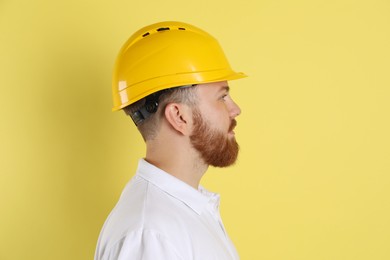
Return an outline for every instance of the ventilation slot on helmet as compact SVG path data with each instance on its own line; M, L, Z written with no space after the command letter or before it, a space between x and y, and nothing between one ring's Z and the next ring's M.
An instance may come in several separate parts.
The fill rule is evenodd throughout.
M151 34L148 32L144 34L143 33L142 37L145 37Z
M187 30L184 28L180 27L177 29L182 30Z
M162 28L158 28L157 31L163 31L170 30L170 28L168 27L160 27Z

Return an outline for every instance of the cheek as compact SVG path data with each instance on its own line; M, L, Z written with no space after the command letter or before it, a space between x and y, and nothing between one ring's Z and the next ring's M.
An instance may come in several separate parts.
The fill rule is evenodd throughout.
M216 102L215 104L206 106L203 106L200 110L203 117L206 122L208 122L212 128L217 129L224 131L230 127L231 122L228 111L225 104L222 102Z
M209 119L212 128L222 130L220 131L225 131L229 129L231 123L229 118L228 113L224 112L220 112L222 113L215 113L212 118Z

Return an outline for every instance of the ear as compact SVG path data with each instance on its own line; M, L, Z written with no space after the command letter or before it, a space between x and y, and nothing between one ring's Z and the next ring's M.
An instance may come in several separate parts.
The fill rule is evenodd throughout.
M190 121L191 115L189 107L183 104L175 103L169 103L165 108L165 118L174 129L179 132L183 135L188 135L190 132Z

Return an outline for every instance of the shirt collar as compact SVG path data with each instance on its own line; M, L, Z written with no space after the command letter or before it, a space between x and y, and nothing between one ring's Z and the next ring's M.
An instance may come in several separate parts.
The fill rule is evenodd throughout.
M215 208L219 208L219 195L208 191L200 186L198 191L186 183L180 180L166 172L149 163L143 159L140 158L137 171L137 176L141 177L159 188L168 194L181 201L193 210L200 215L207 205L211 203Z

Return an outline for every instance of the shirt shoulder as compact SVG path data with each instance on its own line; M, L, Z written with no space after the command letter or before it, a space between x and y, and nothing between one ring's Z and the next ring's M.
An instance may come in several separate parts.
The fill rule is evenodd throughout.
M171 196L151 183L136 175L125 188L117 204L114 208L104 224L96 254L107 255L107 258L96 258L99 259L121 259L119 255L144 255L141 259L181 259L177 253L184 240L190 240L190 233L187 238L182 237L183 233L187 225L186 220L183 224L183 218L186 219L185 215L191 216L181 202ZM153 258L145 258L145 256L150 254L149 251L162 252L158 254L156 252ZM131 257L122 259L139 259ZM160 254L162 258L155 258ZM176 258L172 255L177 255Z

